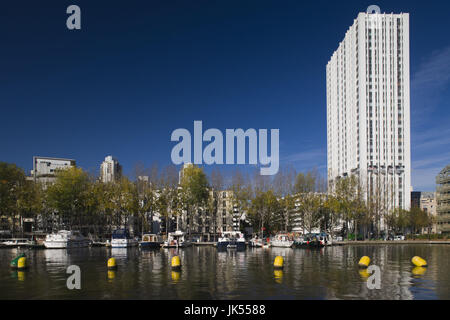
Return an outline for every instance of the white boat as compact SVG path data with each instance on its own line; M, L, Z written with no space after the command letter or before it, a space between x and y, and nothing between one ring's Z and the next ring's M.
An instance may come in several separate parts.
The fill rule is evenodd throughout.
M270 243L272 247L281 247L288 248L292 247L294 243L294 239L290 235L282 233L279 233L272 239Z
M186 239L186 234L179 230L178 231L172 232L168 234L168 238L163 244L163 248L183 248L192 245L190 241Z
M130 236L129 231L126 229L118 229L113 231L110 246L112 248L122 248L133 247L138 245L138 241Z
M333 241L331 235L328 234L323 232L319 234L319 241L325 246L331 246L333 245Z
M28 246L32 246L36 244L37 243L33 240L31 240L20 238L13 238L1 243L4 245L10 247L17 247Z
M246 245L244 236L242 232L236 231L224 231L220 236L216 245L216 246L219 250L224 249L233 249L242 250L246 248Z
M85 238L79 231L73 231L61 230L56 233L48 234L45 239L44 246L47 248L59 249L64 248L77 248L88 247L90 243L89 239Z

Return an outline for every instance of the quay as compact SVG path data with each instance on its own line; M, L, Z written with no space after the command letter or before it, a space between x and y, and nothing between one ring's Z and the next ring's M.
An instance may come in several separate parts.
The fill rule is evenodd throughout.
M191 243L195 246L215 246L216 244L216 242L193 242Z
M339 245L337 246L344 245L374 245L393 244L397 245L408 244L450 244L450 240L402 240L396 241L388 240L390 241L376 240L364 240L362 241L341 241L337 242L335 241L334 240L333 245Z

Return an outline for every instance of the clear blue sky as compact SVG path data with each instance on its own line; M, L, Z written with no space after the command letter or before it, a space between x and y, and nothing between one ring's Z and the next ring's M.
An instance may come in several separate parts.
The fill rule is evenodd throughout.
M193 132L193 120L202 120L204 128L218 128L224 132L226 128L280 128L280 165L292 164L299 171L317 167L321 172L326 173L326 64L356 16L371 4L378 4L384 12L409 12L411 28L411 115L412 181L415 190L435 190L435 176L450 160L450 36L450 6L448 1L318 1L254 0L68 1L42 1L9 1L3 4L0 13L0 103L1 113L0 136L0 161L16 163L28 172L31 168L33 155L75 158L79 166L89 170L97 170L105 156L112 154L123 164L125 173L131 174L135 162L168 164L174 143L170 141L171 132L178 128L186 128ZM70 32L66 27L66 8L72 4L80 5L82 13L82 30Z

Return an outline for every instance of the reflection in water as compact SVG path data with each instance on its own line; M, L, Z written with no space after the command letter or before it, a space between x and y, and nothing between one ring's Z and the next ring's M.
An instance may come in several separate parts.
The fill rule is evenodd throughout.
M133 248L111 248L111 257L113 257L117 259L118 260L124 260L127 258L129 249L130 250L133 250Z
M450 299L449 287L450 283L450 246L446 245L356 245L330 247L315 250L282 248L249 248L245 251L227 250L219 253L214 247L192 247L179 250L175 248L145 251L134 248L123 249L95 248L86 248L67 250L33 250L26 254L30 265L26 272L11 271L8 262L18 254L16 249L0 249L0 299ZM359 269L358 262L363 255L369 256L373 264L381 268L381 290L369 290L366 285L369 274L366 269ZM80 266L82 273L82 290L67 290L67 267L72 264ZM410 258L416 255L423 257L429 262L429 268L413 268ZM180 256L182 268L181 272L172 271L170 263L174 255ZM273 263L276 256L282 256L284 260L284 270L274 270ZM118 270L107 270L107 260L112 256L117 259Z
M68 264L70 249L69 250L65 249L48 249L43 251L44 253L47 265L55 265Z
M171 277L174 283L176 283L180 280L181 274L181 272L179 271L172 271L171 273Z
M275 269L274 272L274 277L276 282L280 284L282 283L283 273L283 271L279 269Z
M24 271L17 271L17 277L19 281L25 281L25 278L26 276Z
M366 280L370 277L370 273L368 272L367 268L363 268L365 269L360 269L359 272L360 276L361 274L362 279Z
M417 266L412 269L412 274L415 276L419 276L419 277L425 274L425 273L427 269L423 267L419 267Z
M116 275L116 271L114 270L108 270L107 273L108 280L110 280L110 281L115 279Z

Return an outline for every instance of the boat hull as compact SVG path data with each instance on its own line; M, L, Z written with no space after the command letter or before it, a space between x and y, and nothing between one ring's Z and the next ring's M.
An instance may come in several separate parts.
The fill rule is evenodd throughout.
M135 241L127 239L126 240L120 239L113 239L111 242L111 248L123 248L134 247L138 245L137 241Z
M292 241L272 241L271 244L272 247L291 248L293 246L294 242Z
M178 246L175 244L166 244L166 243L161 246L164 248L184 248L189 247L193 244L189 242L185 242L183 243L178 245Z
M218 250L225 250L230 249L245 250L246 246L245 242L240 242L224 241L220 241L222 242L217 242L217 244L216 246Z
M161 242L140 242L139 245L142 249L160 249L162 244Z
M65 241L61 240L63 241L44 241L44 244L45 248L50 249L58 249L77 248L84 248L89 246L89 241Z

